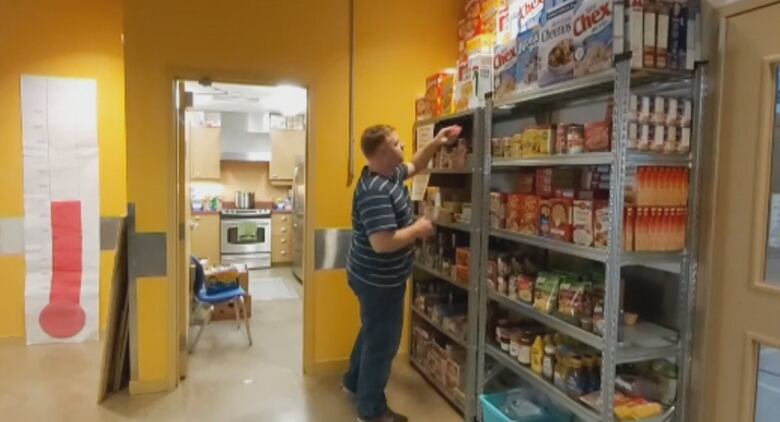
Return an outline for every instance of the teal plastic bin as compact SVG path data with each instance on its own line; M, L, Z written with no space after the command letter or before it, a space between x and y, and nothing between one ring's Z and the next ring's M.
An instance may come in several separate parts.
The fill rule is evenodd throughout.
M501 410L508 394L507 392L499 392L501 393L488 394L480 396L480 400L482 404L483 422L570 422L572 417L557 409L542 405L547 414L541 416L519 419L512 419L506 416Z

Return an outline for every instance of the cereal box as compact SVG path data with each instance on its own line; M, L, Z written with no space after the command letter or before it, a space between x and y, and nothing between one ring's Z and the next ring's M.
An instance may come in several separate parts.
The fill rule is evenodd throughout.
M499 100L510 97L514 94L519 91L517 76L517 40L513 39L504 43L497 44L494 50L493 66L494 74L494 99Z
M572 19L572 31L574 42L574 77L586 76L610 68L613 62L613 29L612 8L613 0L579 0Z
M572 242L572 200L567 198L556 198L551 200L549 222L549 236L556 239L569 242Z
M529 235L539 235L539 223L540 201L539 197L531 195L523 195L522 198L521 213L518 222L518 232Z
M543 23L545 4L545 0L521 0L519 19L519 31L522 32L539 25Z
M466 54L471 55L479 53L492 53L495 43L495 35L484 33L471 38L466 41Z
M430 76L426 81L426 93L425 98L430 102L432 109L432 113L434 117L448 114L452 112L454 86L455 72L454 70L449 69Z
M609 229L610 225L609 220L609 206L607 201L596 201L594 204L593 234L594 246L600 249L605 249L608 247L609 239Z
M575 62L574 53L575 53L572 23L578 0L570 0L557 3L553 0L547 0L550 6L545 8L546 20L541 29L538 51L539 59L539 86L546 86L567 80L572 79Z
M523 0L507 0L507 6L503 8L497 13L496 17L497 43L505 43L516 39L520 29L520 16Z
M420 97L415 100L415 107L416 117L417 121L432 118L432 108L430 103L428 99L424 97Z
M484 105L484 99L486 94L493 91L493 57L492 53L479 53L468 56L468 77L474 84L475 97L472 97L469 103L470 108L476 108Z
M586 123L584 127L585 135L584 145L587 152L602 152L609 151L610 147L610 124L606 120L601 122L594 122Z
M539 63L539 46L541 31L541 26L537 25L519 34L517 40L517 72L516 76L519 90L524 90L538 87Z

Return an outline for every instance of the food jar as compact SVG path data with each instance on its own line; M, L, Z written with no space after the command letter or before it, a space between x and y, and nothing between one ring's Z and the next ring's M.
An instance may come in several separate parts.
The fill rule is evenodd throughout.
M556 361L555 353L555 349L554 345L550 344L546 344L544 350L544 355L542 365L542 375L547 381L552 382L554 377L554 372Z
M531 351L534 339L534 337L531 332L527 331L523 331L519 339L519 343L517 355L517 359L519 363L525 366L530 366L531 362Z
M578 154L583 152L584 148L585 133L584 129L584 125L580 124L572 124L568 126L567 135L567 152L570 154Z
M588 382L584 368L582 359L578 357L572 357L569 361L569 370L567 375L565 384L566 388L566 393L572 398L576 400L586 393L587 386Z

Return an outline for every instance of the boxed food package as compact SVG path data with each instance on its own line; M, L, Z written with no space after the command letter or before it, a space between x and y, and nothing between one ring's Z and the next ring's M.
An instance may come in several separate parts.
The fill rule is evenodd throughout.
M518 87L521 91L538 87L539 67L539 49L540 37L542 29L541 25L535 25L524 31L520 32L517 38L517 76Z
M470 251L468 247L457 247L456 250L456 265L465 266L469 266L470 255Z
M537 310L548 314L554 312L557 308L559 285L560 287L560 276L557 274L546 272L541 272L537 277L534 288L534 298L533 307Z
M491 48L491 53L485 53L483 52L470 55L468 58L468 74L466 81L471 81L474 87L473 91L474 95L469 98L469 108L475 108L484 106L485 97L488 93L493 91L493 62L492 45Z
M433 117L432 111L432 107L430 101L424 97L420 97L415 100L415 112L417 121L429 119Z
M544 23L545 13L545 0L521 0L519 8L519 31L522 32Z
M468 284L469 280L469 266L457 265L456 268L455 275L455 279L459 282L464 284Z
M548 198L552 196L553 190L552 178L553 176L553 168L536 168L535 184L535 188L536 194L543 198Z
M490 192L490 213L496 215L501 218L505 218L506 213L507 195L503 193L497 192Z
M495 35L486 33L482 33L467 40L466 43L466 54L470 55L478 53L492 53L495 42Z
M634 68L643 68L643 53L644 45L643 41L644 37L644 9L643 0L628 0L628 20L629 32L628 36L630 49L633 53L631 57L631 66Z
M575 200L573 203L572 220L573 230L573 243L584 246L590 246L593 244L594 236L594 231L593 227L594 221L594 203L590 200Z
M609 151L610 147L610 123L606 121L596 122L586 123L584 127L585 137L584 143L585 151L590 152L602 152Z
M670 10L670 21L669 44L668 59L669 57L669 68L673 70L679 70L685 68L686 56L686 36L688 16L687 6L683 3L679 2L672 2Z
M611 67L613 62L613 0L578 0L576 8L573 13L572 22L572 31L574 47L574 57L575 63L573 73L575 78L597 73Z
M494 72L494 100L501 100L508 98L521 90L517 78L518 71L517 60L517 39L513 39L503 42L497 44L494 50L493 68Z
M515 282L517 299L524 302L529 303L533 303L534 299L534 288L535 280L530 276L524 274L520 274L515 277Z
M643 0L643 26L644 30L643 37L643 47L642 51L644 67L651 68L656 66L656 55L657 41L656 37L657 29L657 16L655 8L655 2L652 0Z
M572 79L575 62L574 53L575 55L574 36L572 30L572 22L577 4L577 0L566 0L562 1L548 0L545 7L545 23L542 27L538 52L540 65L539 76L539 86L546 86L567 80Z
M448 114L452 112L452 103L454 87L455 69L448 69L435 74L427 78L426 83L426 93L425 97L431 105L432 109L432 113L434 117Z
M540 200L537 196L531 195L511 195L517 197L519 202L517 206L512 206L508 204L507 219L507 228L520 233L528 235L539 235L539 222Z
M506 0L506 6L499 10L496 16L497 43L503 43L515 40L519 34L521 7L524 2L521 0Z
M483 29L481 18L481 12L479 0L467 0L465 7L465 29L464 33L466 41L482 33Z
M593 223L593 239L594 247L601 249L605 249L608 247L609 239L609 230L610 226L609 217L609 206L608 201L603 201L595 201L593 207L594 209L593 214L594 218Z
M546 200L540 200L540 206L539 233L540 235L546 237L550 237L552 205L552 201L548 199Z
M554 149L553 145L554 139L554 128L550 126L541 126L539 127L529 128L523 131L522 152L522 157L531 157L543 155L550 155Z
M572 199L566 198L555 198L551 200L550 219L550 229L549 236L562 241L571 242L572 238Z

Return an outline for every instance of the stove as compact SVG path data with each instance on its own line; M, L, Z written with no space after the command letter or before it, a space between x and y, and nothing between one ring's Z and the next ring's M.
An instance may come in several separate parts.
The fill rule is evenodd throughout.
M267 268L271 266L271 209L227 209L220 212L220 231L221 261L225 264L237 263L244 264L250 269Z

